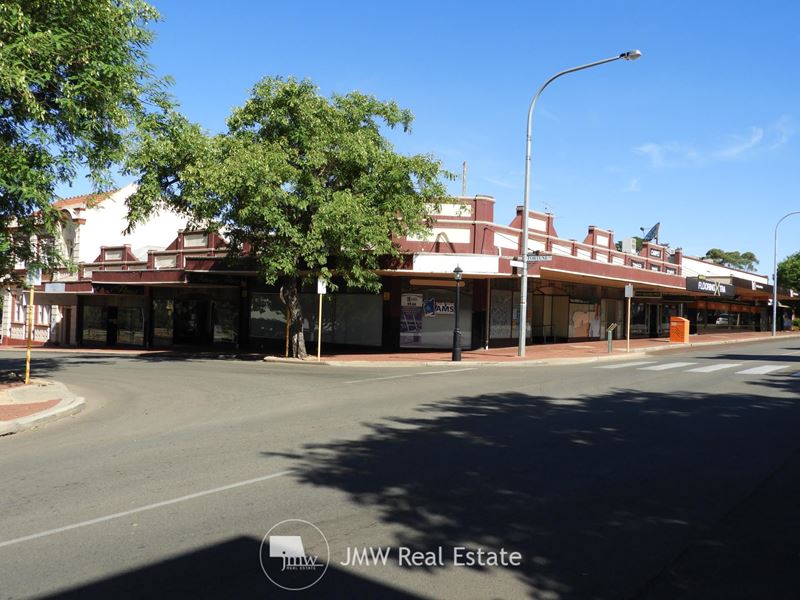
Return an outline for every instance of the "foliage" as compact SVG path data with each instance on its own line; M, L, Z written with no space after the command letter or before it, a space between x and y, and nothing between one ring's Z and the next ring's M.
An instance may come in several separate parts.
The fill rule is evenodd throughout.
M382 131L382 127L409 129L413 115L393 102L384 102L357 92L325 98L308 80L265 78L253 88L251 97L228 118L226 132L211 136L174 111L151 116L139 132L138 148L127 165L129 172L138 176L139 189L129 200L129 217L132 227L164 204L190 217L196 224L225 230L233 255L249 251L266 283L280 283L294 320L301 318L295 295L300 284L321 277L330 283L334 274L344 279L348 286L379 290L379 279L375 272L384 257L396 255L395 238L424 231L428 224L430 206L444 196L441 162L428 155L406 156L396 153ZM302 328L293 323L294 354L303 356Z
M7 246L0 256L0 278L12 274L17 261L27 261L33 267L56 268L64 263L58 248L47 242L59 233L60 215L50 204L57 185L73 180L79 168L86 168L97 189L109 185L109 167L124 158L126 131L152 105L168 106L163 81L154 77L145 52L153 37L147 26L159 17L155 9L141 0L4 0L0 5L0 239Z
M748 271L753 271L759 262L756 256L752 252L726 251L716 248L711 248L702 259L718 264Z
M778 282L779 287L788 288L800 291L800 251L789 256L779 263L777 268Z

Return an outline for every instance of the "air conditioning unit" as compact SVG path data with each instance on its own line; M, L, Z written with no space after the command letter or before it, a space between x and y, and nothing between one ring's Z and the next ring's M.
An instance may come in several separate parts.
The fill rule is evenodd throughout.
M621 245L622 251L628 253L635 254L637 253L636 246L636 240L633 236L629 238L625 238L621 241Z

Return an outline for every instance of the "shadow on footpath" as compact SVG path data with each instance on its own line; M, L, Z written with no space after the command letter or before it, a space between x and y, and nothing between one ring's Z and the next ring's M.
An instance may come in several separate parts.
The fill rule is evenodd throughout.
M299 482L346 492L355 503L378 507L382 522L399 531L394 544L425 550L462 545L522 552L526 562L512 572L529 587L531 597L554 599L648 597L652 582L658 579L660 597L687 598L797 598L796 578L800 536L754 537L749 552L770 556L769 576L783 572L784 576L764 580L763 561L744 562L725 583L725 594L710 595L701 578L690 585L664 576L665 570L693 540L702 539L717 543L722 561L731 535L715 537L714 525L781 466L800 446L796 433L800 422L799 379L770 377L767 385L783 393L769 398L755 381L752 394L654 393L623 389L570 401L511 392L465 397L425 405L418 416L367 424L371 432L360 439L306 445L300 453L262 453L293 458ZM764 515L747 516L749 529L759 531L755 521Z
M40 597L61 600L153 599L162 598L220 599L225 598L378 598L390 600L414 600L418 597L344 571L331 563L320 581L304 592L285 591L271 583L260 569L259 558L260 540L248 537L238 537L218 544L83 585Z

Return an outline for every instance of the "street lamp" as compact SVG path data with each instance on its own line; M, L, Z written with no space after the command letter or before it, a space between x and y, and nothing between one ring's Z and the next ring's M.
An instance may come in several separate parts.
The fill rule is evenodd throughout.
M539 89L532 100L529 109L527 119L526 151L524 189L523 223L522 240L522 275L520 296L519 331L519 341L518 354L521 358L525 356L526 329L527 280L528 268L527 256L528 248L528 222L530 175L532 127L532 116L537 101L540 95L548 85L561 76L622 59L629 61L637 60L643 54L638 50L632 50L618 55L562 71L548 79Z
M457 265L453 272L456 285L455 310L455 318L453 336L452 361L456 362L461 361L461 334L459 326L460 300L460 289L462 278L463 270Z
M773 279L772 324L772 336L776 336L776 326L778 298L777 263L777 238L778 228L782 221L788 217L793 215L800 214L800 211L796 211L785 214L777 223L774 232L774 262Z

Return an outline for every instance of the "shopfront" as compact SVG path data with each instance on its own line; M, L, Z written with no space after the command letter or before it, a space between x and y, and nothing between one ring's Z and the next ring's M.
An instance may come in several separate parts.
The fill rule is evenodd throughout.
M408 349L413 348L452 348L455 323L456 297L456 281L449 280L404 279L400 301L400 347ZM473 298L475 290L475 281L467 280L461 282L460 293L459 327L461 331L461 348L471 348L473 343Z
M141 347L206 346L210 345L235 346L239 341L239 288L153 288L126 286L98 286L99 293L79 297L79 343L84 346Z

